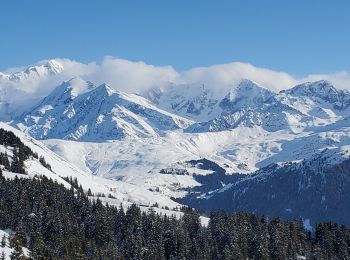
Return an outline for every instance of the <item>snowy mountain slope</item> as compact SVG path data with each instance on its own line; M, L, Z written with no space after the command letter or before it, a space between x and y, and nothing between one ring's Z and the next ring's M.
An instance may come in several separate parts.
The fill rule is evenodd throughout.
M202 84L172 85L165 88L158 88L149 90L144 93L144 96L163 109L172 113L177 114L195 121L200 122L211 120L223 114L228 114L239 111L239 109L250 107L256 107L261 105L267 100L272 97L274 93L264 88L249 80L246 79L241 81L238 85L230 89L228 93L224 89L206 86Z
M224 95L223 90L213 91L214 88L210 88L202 84L193 84L175 85L173 84L164 88L155 88L144 92L143 95L159 107L171 113L179 115L183 117L191 119L195 121L202 121L214 118L220 114L221 112L219 105L220 98Z
M289 90L273 93L247 80L244 80L220 102L221 108L224 108L220 115L208 121L198 122L192 125L185 130L187 132L198 132L221 131L235 128L239 126L244 126L248 127L259 126L265 130L271 132L285 129L294 132L301 132L308 128L316 127L331 124L340 120L349 115L349 106L350 92L343 90L338 90L328 82L321 81L299 85Z
M202 209L216 209L220 207L234 211L240 209L287 217L305 217L318 222L317 215L329 216L336 220L343 221L335 212L347 207L348 179L346 170L350 147L350 92L337 89L328 81L308 82L277 93L271 91L249 80L244 80L230 89L218 88L197 83L177 85L149 90L142 95L118 92L105 84L97 85L79 78L68 79L43 99L37 100L38 96L30 88L39 82L45 82L45 78L64 76L65 66L57 60L42 62L20 72L0 74L0 118L15 119L11 124L27 134L18 131L4 124L0 126L15 132L32 149L40 155L52 166L52 172L35 160L30 160L25 163L29 178L41 173L70 187L63 177L76 177L85 190L89 188L95 193L111 194L114 198L104 198L112 204L130 205L133 201L146 207L157 202L161 206L175 207L180 205L169 198L175 197ZM6 178L13 178L16 173L4 171ZM0 146L1 151L10 154L12 149ZM43 140L44 144L31 139L27 135ZM36 106L27 107L35 101Z
M92 192L98 194L98 193L111 194L118 202L129 201L144 205L151 205L157 202L160 206L168 206L172 208L178 205L167 197L152 193L145 188L119 181L112 181L107 179L92 175L77 168L66 161L54 153L43 144L37 141L18 130L4 123L0 123L0 128L10 131L20 138L23 143L40 156L43 156L46 162L50 164L52 170L47 169L36 160L32 159L25 162L26 172L27 170L28 175L22 175L32 177L36 175L44 175L63 184L68 188L71 186L63 179L68 177L77 178L78 183L87 191L90 188ZM4 175L8 177L14 176L16 174L9 172L5 172ZM11 148L7 146L7 153L11 155Z
M237 87L231 89L227 95L221 100L219 105L223 110L223 114L230 114L240 110L244 108L251 108L249 109L257 108L262 106L272 98L275 94L271 91L268 90L249 80L245 79L240 82Z
M313 226L317 223L331 220L338 223L349 225L350 213L349 209L350 203L349 193L350 191L350 173L349 169L350 159L350 146L347 146L342 152L325 150L324 152L315 155L311 158L297 162L290 162L277 165L275 164L260 170L225 187L188 201L191 205L208 211L213 210L224 209L228 211L245 211L257 213L269 216L278 216L291 219L298 218L308 219Z
M294 139L296 143L306 137L310 142L311 148L317 138L312 139L309 135L317 136L319 132L329 131L324 127L333 125L334 128L347 116L347 109L337 110L331 105L339 100L334 98L329 101L314 99L306 93L315 93L319 87L321 93L325 87L337 91L330 83L323 81L296 86L297 91L284 91L280 93L274 93L248 80L244 80L221 99L218 99L212 111L219 115L212 120L195 123L185 129L185 134L181 134L181 129L191 122L159 109L153 104L140 96L116 92L103 85L96 87L79 79L74 79L63 84L42 101L34 110L29 112L19 121L15 122L19 128L40 139L55 138L103 142L112 139L122 139L127 136L134 136L142 138L138 141L129 141L118 143L120 147L128 147L130 142L137 147L138 154L144 154L142 166L133 166L132 170L149 172L153 167L157 170L182 160L191 153L196 160L204 154L206 158L230 166L229 172L243 172L248 173L257 169L264 160L274 162L269 159L278 154L282 146ZM194 97L202 96L201 92L192 91L190 86L182 86L177 90L175 85L168 90L150 98L161 105L182 103L188 104L186 97L192 97L205 107L199 111L206 111L207 103L201 103L215 94L203 90L208 96L202 99ZM100 167L100 159L96 159L86 164L97 174L103 175L116 169L130 170L132 163L121 162L109 167ZM173 160L155 159L142 151L174 151ZM132 161L140 156L133 157L132 151L123 148L119 154L123 157L130 155ZM183 113L186 106L180 109L176 105L172 111ZM107 157L108 165L113 165L115 159ZM165 102L169 97L174 98L175 103ZM343 101L347 92L339 91ZM282 160L294 156L281 156ZM179 128L180 132L170 130ZM141 165L137 161L132 165ZM323 148L323 142L318 146ZM311 149L305 149L309 154ZM159 168L158 161L162 161ZM209 132L218 132L210 135ZM100 170L95 172L94 167ZM90 102L90 96L94 96ZM169 131L165 134L164 129Z
M49 75L53 75L61 73L64 69L63 65L58 61L53 59L52 60L44 61L39 63L35 65L30 66L24 70L23 71L19 71L12 73L1 73L0 76L0 80L6 80L16 82L26 80L31 80L31 81L40 79L41 78Z
M40 88L46 84L46 80L57 77L57 80L62 81L60 74L63 74L65 68L61 62L53 59L54 60L43 61L24 69L13 72L4 73L0 73L0 120L10 120L21 113L28 109L37 102L42 94L46 94L48 91L41 91L41 94L37 93Z
M176 219L180 219L184 214L181 210L180 212L180 207L176 207L173 209L161 208L153 206L138 205L140 208L142 212L148 213L151 211L163 216L165 215L168 216L172 216L176 218ZM130 207L132 204L132 202L124 201L121 203L113 199L106 197L100 197L102 198L98 198L103 202L101 203L108 203L108 205L119 207L122 206L124 209ZM203 226L208 226L209 222L209 218L205 216L200 216L200 221Z
M340 90L335 88L330 82L323 80L320 81L313 82L309 82L302 84L298 85L292 88L281 92L291 96L298 97L302 97L307 98L315 103L328 104L330 109L332 108L338 111L343 111L350 107L350 92L347 90Z
M59 86L48 96L29 112L17 119L13 124L23 131L38 139L57 138L76 140L93 141L117 139L121 139L129 137L155 137L162 134L162 131L173 130L185 127L191 124L191 121L169 113L159 109L142 97L134 94L127 94L116 91L105 84L98 86L94 86L91 82L86 82L78 78L64 82Z
M311 158L315 155L326 150L334 152L338 151L337 155L346 150L350 143L350 120L323 132L314 132L292 133L284 130L271 133L258 127L253 128L239 127L229 131L189 134L177 132L171 132L162 137L115 141L106 143L78 142L59 140L45 140L44 143L52 150L83 170L108 179L121 181L149 189L155 193L171 197L185 197L191 189L198 189L217 172L203 170L197 167L193 167L186 162L190 160L197 160L204 158L216 163L224 170L226 175L237 173L249 174L259 169L275 163L283 163ZM328 161L329 165L337 163L336 155L334 161ZM200 181L196 176L208 176Z
M299 85L289 90L274 93L259 85L249 80L243 80L235 87L225 94L195 85L174 85L164 89L153 89L145 94L151 101L139 95L122 93L114 90L104 84L97 86L78 78L63 83L37 105L12 123L23 131L38 139L58 138L87 141L102 141L120 139L131 137L146 138L164 135L164 131L183 129L187 133L194 133L215 132L229 130L242 126L250 128L259 127L265 131L272 132L283 130L298 133L331 124L343 119L350 114L350 92L343 90L338 90L328 82L321 81ZM192 121L183 117L190 118L198 122Z

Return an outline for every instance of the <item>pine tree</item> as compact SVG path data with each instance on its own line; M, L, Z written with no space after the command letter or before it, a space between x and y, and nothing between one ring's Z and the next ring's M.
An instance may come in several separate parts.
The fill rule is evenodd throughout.
M345 226L343 225L342 224L338 230L337 229L336 240L338 258L349 259L350 259L349 248L348 244L350 237L349 238L349 233Z
M1 246L3 249L6 245L6 240L7 240L5 235L3 235L1 241Z
M5 153L0 153L0 164L3 165L6 170L9 170L10 168L10 164L9 162L7 153L3 154Z
M269 243L268 238L269 236L267 226L264 218L259 219L257 218L255 219L258 221L254 222L254 223L256 231L256 234L252 242L253 246L253 251L251 255L256 259L262 259L260 260L266 259L270 259L269 251L268 247Z
M21 245L20 244L19 240L16 240L16 238L12 238L10 241L10 243L12 246L11 248L13 249L10 255L10 259L13 260L25 260L26 258L23 253L23 250Z
M30 259L41 260L58 259L58 258L54 256L53 252L45 245L44 241L40 239L36 243L31 249L30 247Z

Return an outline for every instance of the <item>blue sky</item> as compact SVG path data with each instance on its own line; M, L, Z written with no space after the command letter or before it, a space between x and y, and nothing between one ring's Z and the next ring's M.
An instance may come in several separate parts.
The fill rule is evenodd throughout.
M267 0L247 1L199 1L192 0L160 1L116 1L110 0L88 1L73 0L50 1L38 0L34 1L4 0L0 12L0 23L2 27L0 46L0 70L33 63L39 60L58 57L74 59L81 62L100 61L107 55L158 65L170 65L180 72L190 68L237 61L250 63L256 66L285 71L297 77L312 73L331 73L343 70L350 71L350 1L271 1Z

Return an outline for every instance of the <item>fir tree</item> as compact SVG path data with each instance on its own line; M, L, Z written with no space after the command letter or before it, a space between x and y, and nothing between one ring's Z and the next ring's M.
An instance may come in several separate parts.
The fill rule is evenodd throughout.
M23 251L19 237L13 236L10 240L10 247L13 249L10 255L10 259L13 260L23 260L28 259L24 256Z
M5 235L3 235L1 241L1 246L3 249L6 245L6 240L7 240Z

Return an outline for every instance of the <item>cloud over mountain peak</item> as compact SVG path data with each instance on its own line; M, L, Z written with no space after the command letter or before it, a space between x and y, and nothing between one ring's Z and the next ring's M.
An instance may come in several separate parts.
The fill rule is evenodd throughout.
M198 67L182 72L178 72L171 66L159 66L151 65L141 61L133 61L108 56L103 59L101 63L92 62L88 63L82 63L74 60L57 58L49 60L44 60L30 66L17 68L12 68L0 73L0 109L2 114L11 113L11 105L21 103L23 108L27 108L35 103L39 99L48 94L58 85L62 82L77 77L98 84L106 83L117 90L123 91L129 93L140 92L157 87L163 88L172 85L200 84L213 91L227 92L231 88L236 85L243 79L249 79L275 92L286 89L298 84L308 81L314 81L324 79L332 82L337 88L346 89L350 89L350 74L344 71L331 74L308 75L304 77L298 78L292 76L285 72L276 71L269 69L257 67L249 63L235 62L204 67Z

